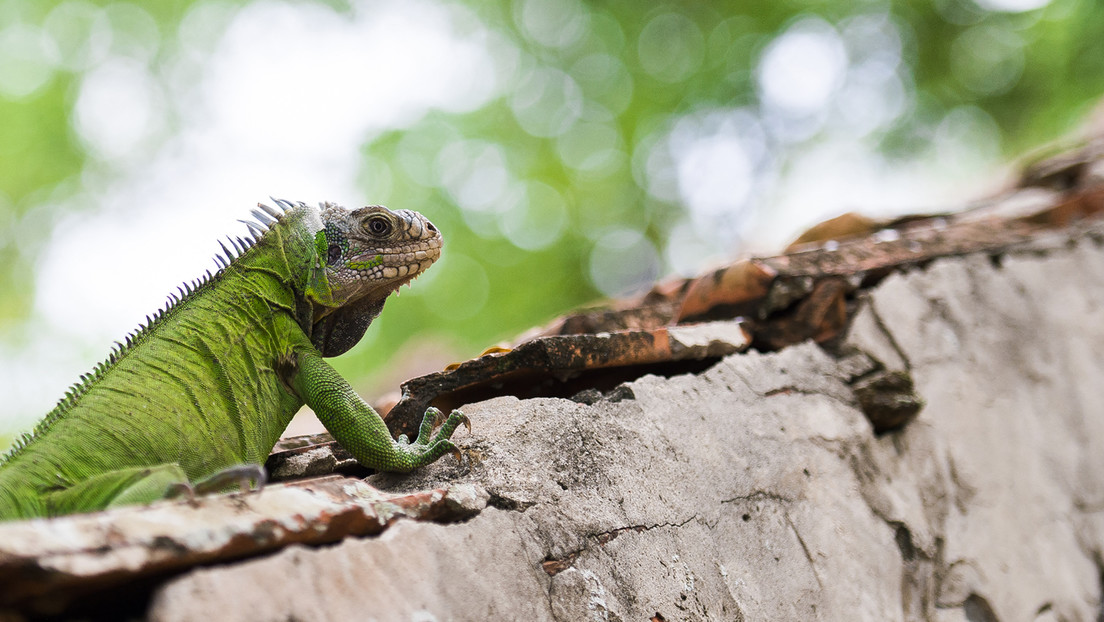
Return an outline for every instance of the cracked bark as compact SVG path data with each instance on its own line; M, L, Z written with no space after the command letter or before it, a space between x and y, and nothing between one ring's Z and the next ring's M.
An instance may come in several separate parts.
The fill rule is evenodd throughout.
M891 338L927 405L915 421L896 432L876 436L860 410L847 363L811 343L772 354L731 355L700 374L642 378L628 384L625 400L495 399L468 406L482 459L468 468L442 463L412 477L374 476L370 481L387 490L412 490L449 481L471 481L485 488L493 506L460 525L405 524L378 538L192 573L168 583L153 600L154 619L171 620L216 605L185 596L195 594L256 614L259 601L283 612L296 611L294 599L249 587L256 577L291 572L280 580L293 584L302 573L322 573L347 559L379 560L356 569L357 594L332 594L311 613L336 614L351 602L370 602L381 618L427 611L457 619L520 617L537 620L600 619L892 620L1094 618L1100 610L1099 551L1104 550L1104 515L1077 500L1104 498L1104 423L1095 416L1104 401L1078 387L1103 373L1104 322L1092 305L1104 300L1104 269L1080 270L1087 264L1104 265L1104 250L1086 234L1071 249L1061 243L1038 256L1007 255L998 268L985 256L948 259L886 279L870 291L876 333L855 327L837 346L876 352L869 340ZM1023 351L1039 352L1050 368L999 371ZM967 311L986 318L995 304L1008 313L1000 323L960 323ZM1092 315L1075 331L1057 308L1079 308ZM1044 301L1038 310L1015 302L1013 281L1028 284L1024 296ZM1048 289L1072 277L1062 300L1046 302ZM401 596L385 591L395 583L405 586Z

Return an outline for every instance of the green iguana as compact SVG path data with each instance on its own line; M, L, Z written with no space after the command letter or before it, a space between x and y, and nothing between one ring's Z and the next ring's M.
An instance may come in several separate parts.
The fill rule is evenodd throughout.
M335 438L365 466L384 471L410 471L458 450L448 438L467 417L454 411L433 436L439 410L427 410L417 440L393 439L382 419L322 357L341 355L359 341L389 295L427 269L440 255L442 236L420 213L374 206L351 210L324 202L319 208L277 200L278 210L261 204L253 213L259 222L246 222L251 237L230 240L233 251L222 244L218 271L181 288L166 307L114 348L108 359L74 385L56 407L0 460L0 520L68 514L149 502L186 492L223 490L235 482L263 481L263 462L295 413L306 402Z

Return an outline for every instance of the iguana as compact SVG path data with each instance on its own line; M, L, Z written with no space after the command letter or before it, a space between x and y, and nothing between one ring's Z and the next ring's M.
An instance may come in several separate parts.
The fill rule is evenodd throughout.
M278 209L259 204L247 238L235 238L216 258L219 268L170 295L168 305L114 348L108 358L73 386L48 415L0 460L0 520L69 514L153 501L187 492L219 490L243 478L261 480L263 462L297 410L306 402L336 439L364 465L379 470L404 472L431 463L449 451L460 457L450 435L467 417L454 411L433 435L440 412L429 408L413 444L404 435L394 441L382 419L323 358L344 353L359 341L391 293L426 270L439 256L443 237L420 213L374 206L351 210L327 202L314 206L277 200Z

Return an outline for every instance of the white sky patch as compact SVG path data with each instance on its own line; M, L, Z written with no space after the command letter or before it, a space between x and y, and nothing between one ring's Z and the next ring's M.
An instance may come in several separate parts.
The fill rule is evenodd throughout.
M918 197L931 196L931 190L921 186L923 174L910 175L900 170L884 170L881 160L864 145L833 141L801 152L790 159L788 175L802 182L778 186L772 202L777 208L756 214L748 243L757 249L768 248L777 250L810 226L847 211L859 211L874 218L890 211L918 207L914 202Z
M939 211L962 204L963 197L985 196L997 190L1002 181L991 173L1000 161L999 137L993 122L977 108L953 110L939 126L930 148L905 165L888 162L869 146L843 135L802 150L791 157L787 167L787 178L801 182L777 184L768 200L771 209L754 211L740 246L745 252L774 254L811 226L851 210L870 217L882 218L905 214Z
M837 112L840 124L855 136L862 136L883 128L904 113L907 100L906 90L898 75L896 66L879 60L873 60L854 67L849 73L847 81L837 94Z
M742 208L749 197L752 187L753 163L738 136L720 134L700 138L688 147L678 162L678 173L680 190L686 202L694 213L712 217Z
M371 3L371 10L354 11L353 21L322 6L262 2L247 6L233 23L213 57L218 61L204 81L214 128L224 139L243 140L255 151L302 150L301 158L347 156L364 141L369 132L412 124L434 106L459 113L482 105L496 88L493 63L478 37L455 31L456 15L433 3Z
M686 115L676 120L667 134L652 147L653 154L648 159L649 175L655 175L650 189L670 190L664 186L673 182L676 192L675 198L687 208L689 219L701 239L712 239L722 244L734 241L764 182L772 178L763 165L770 160L764 131L754 111L742 109L707 109ZM681 271L685 267L681 265L675 269Z
M979 6L985 9L996 11L1009 12L1022 12L1039 9L1049 5L1051 0L975 0Z
M774 108L784 114L795 116L811 115L825 108L843 80L848 64L846 51L838 33L833 27L820 19L810 18L798 22L771 42L764 51L757 68L757 76L761 99L765 106Z
M882 13L851 17L841 24L841 37L847 50L850 63L844 80L835 96L834 111L837 119L829 124L833 132L847 132L856 137L863 136L885 127L905 112L909 95L901 76L908 73L902 67L900 34L890 18Z
M65 349L75 353L101 347L105 357L112 342L135 328L146 315L163 306L168 293L212 268L218 237L245 234L244 226L234 222L267 196L312 202L323 200L362 204L370 201L357 186L362 144L377 132L414 123L434 107L460 113L481 106L500 90L486 32L462 9L424 0L363 3L349 17L316 5L254 2L235 15L208 56L179 49L177 62L166 65L170 84L164 95L165 115L178 123L173 137L143 161L133 162L107 187L71 199L99 205L95 212L66 209L64 205L43 205L53 213L75 213L60 223L39 262L34 309L43 326L34 348ZM74 120L78 133L108 162L145 138L160 121L149 111L159 106L154 86L166 77L133 72L141 65L111 56L85 77ZM0 393L6 397L6 410L27 423L44 414L74 378L72 371L44 365L36 369L56 390L44 393L41 386L20 386L13 376L0 374ZM65 10L81 18L73 23L47 20L47 28L80 27L98 32L91 44L97 52L112 40L99 14L80 3ZM204 23L218 25L205 4L192 10L204 12ZM79 50L62 50L68 64L76 65ZM109 96L112 83L121 89L117 99Z
M164 120L160 114L165 108L159 85L142 64L126 58L114 57L84 75L74 107L74 128L92 156L105 160L116 160L139 157L147 150L141 147L164 128Z

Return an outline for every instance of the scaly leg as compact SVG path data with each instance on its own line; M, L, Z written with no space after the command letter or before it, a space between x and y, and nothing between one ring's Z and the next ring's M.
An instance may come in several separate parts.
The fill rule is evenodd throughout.
M461 459L460 450L448 439L462 422L470 428L468 418L459 412L453 412L435 436L431 433L440 411L432 408L426 411L417 439L411 444L405 437L394 440L383 420L313 348L298 349L297 366L288 376L288 383L314 412L338 442L350 452L362 465L382 471L407 472L435 461L448 452Z

